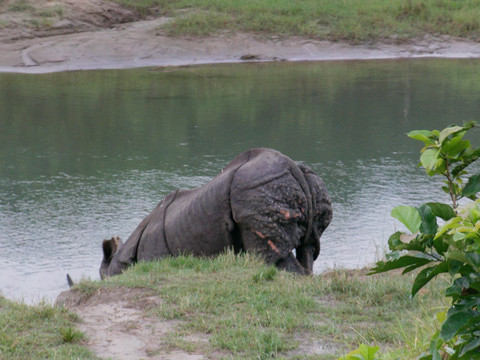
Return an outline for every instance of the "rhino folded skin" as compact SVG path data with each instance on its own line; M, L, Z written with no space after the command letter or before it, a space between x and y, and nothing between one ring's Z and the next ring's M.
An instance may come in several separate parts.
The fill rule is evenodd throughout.
M123 244L107 240L103 242L104 256L100 270L101 278L121 273L125 268L140 260L150 261L167 256L188 253L198 256L212 256L232 247L236 252L249 251L260 254L268 264L275 264L280 268L303 274L310 274L320 251L320 237L331 221L332 215L331 203L325 186L321 179L308 167L296 163L286 156L275 150L260 148L246 151L240 154L213 179L201 187L189 190L177 190L167 195L141 223ZM292 252L295 248L296 257Z

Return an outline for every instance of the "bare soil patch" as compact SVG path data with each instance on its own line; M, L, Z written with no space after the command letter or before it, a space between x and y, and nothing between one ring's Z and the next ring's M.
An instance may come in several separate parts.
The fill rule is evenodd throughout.
M120 360L151 359L163 359L168 360L185 359L195 360L204 358L203 354L188 353L178 349L171 349L164 341L166 334L174 330L178 322L174 321L166 321L150 316L146 316L146 312L160 305L162 299L152 294L151 290L139 288L134 289L128 288L117 288L113 289L101 289L89 297L78 291L66 291L60 294L55 304L65 306L78 314L81 319L79 327L87 336L87 346L98 356L102 358L111 358Z

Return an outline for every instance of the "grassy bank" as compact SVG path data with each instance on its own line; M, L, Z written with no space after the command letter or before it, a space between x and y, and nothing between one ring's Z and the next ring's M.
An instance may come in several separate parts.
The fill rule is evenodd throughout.
M122 275L103 281L83 281L77 287L77 291L85 295L97 293L100 288L115 289L123 287L149 289L161 299L160 304L148 310L147 316L160 321L174 321L177 325L164 337L158 339L158 344L152 344L153 348L200 353L216 358L237 359L334 359L361 343L381 345L381 359L413 359L426 348L432 328L436 326L433 313L446 306L439 291L433 286L410 300L409 294L412 277L398 275L366 276L364 270L352 271L336 271L315 277L299 277L264 265L254 257L247 255L238 257L232 254L227 254L210 260L187 257L166 259L160 262L139 264ZM79 320L77 316L63 308L47 305L29 306L12 302L2 298L0 302L0 353L2 359L91 359L96 358L85 347L85 336L75 328Z
M75 314L68 311L66 309L45 304L34 306L16 303L0 297L0 360L13 359L23 360L28 359L32 360L57 359L95 359L94 355L81 345L83 334L74 328L79 319Z
M179 324L160 341L157 346L211 355L215 358L242 359L265 359L269 358L286 359L335 359L343 353L361 343L375 343L383 347L382 359L413 359L425 348L435 323L432 312L445 306L441 294L433 287L411 300L409 294L412 278L406 275L366 276L364 271L336 271L322 276L300 277L264 265L255 258L248 255L237 257L230 253L211 260L188 257L174 258L152 263L141 263L120 276L111 278L103 282L83 282L78 285L79 292L95 293L100 287L109 288L130 287L149 288L162 299L161 305L149 310L148 316L168 321L175 320ZM205 341L196 341L200 337Z
M151 344L153 353L178 349L188 352L202 353L213 358L240 359L336 359L350 349L356 348L360 343L381 345L381 360L413 359L426 348L432 330L436 325L433 314L446 306L445 301L437 288L431 287L411 299L409 295L412 277L398 275L366 276L366 271L337 271L313 277L300 277L263 265L257 258L247 255L237 257L231 253L209 260L187 257L166 259L160 262L139 264L122 275L103 281L84 281L79 284L76 291L87 297L100 289L139 288L143 291L147 288L161 299L160 304L148 309L147 316L158 321L174 321L175 327L155 344ZM0 299L0 353L2 359L91 359L96 358L85 347L85 336L75 328L79 320L77 316L63 308L47 305L29 306Z
M184 0L172 2L165 0L113 0L145 14L153 13L176 17L173 21L163 28L169 35L196 35L205 36L222 30L252 32L270 35L294 35L318 39L345 40L355 42L384 39L404 39L421 36L425 34L446 35L480 40L480 2L476 0L459 1L455 0L336 0L306 0L302 1L276 0L237 1L233 0Z

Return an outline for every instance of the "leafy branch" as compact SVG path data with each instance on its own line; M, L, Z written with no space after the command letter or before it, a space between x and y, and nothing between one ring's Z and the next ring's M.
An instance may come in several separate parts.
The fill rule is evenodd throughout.
M391 235L388 241L390 251L386 256L386 260L378 262L370 273L379 273L399 269L406 273L420 269L413 283L411 292L412 297L429 282L439 275L445 273L451 275L451 281L444 293L453 300L449 310L436 316L443 321L440 331L433 335L429 349L418 358L424 360L467 360L480 358L480 200L477 200L477 194L480 190L480 174L469 176L466 169L480 157L480 148L474 148L469 141L464 139L465 133L477 124L472 121L460 126L450 126L440 131L418 130L410 132L407 136L425 143L421 153L419 166L423 166L429 176L442 175L445 185L441 188L450 196L451 204L433 202L425 203L418 207L398 206L392 210L391 215L405 225L411 233L397 232ZM459 201L462 197L472 200L463 207L459 207ZM465 185L462 178L469 178ZM440 218L443 225L437 224Z

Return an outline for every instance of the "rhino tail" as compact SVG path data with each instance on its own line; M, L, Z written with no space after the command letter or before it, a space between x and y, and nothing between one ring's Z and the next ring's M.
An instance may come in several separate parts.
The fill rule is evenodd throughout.
M68 284L71 289L75 284L69 274L67 273L66 277L67 281Z

